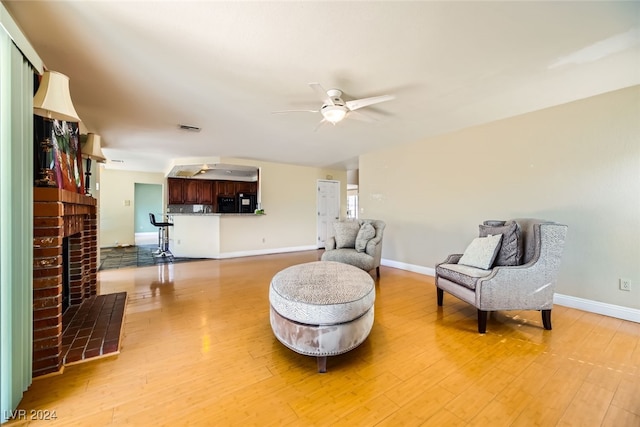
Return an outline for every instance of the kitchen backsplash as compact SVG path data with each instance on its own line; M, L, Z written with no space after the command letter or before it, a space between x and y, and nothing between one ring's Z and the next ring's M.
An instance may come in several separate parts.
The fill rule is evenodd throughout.
M213 206L211 205L196 204L192 205L180 204L169 204L167 208L167 213L213 213Z

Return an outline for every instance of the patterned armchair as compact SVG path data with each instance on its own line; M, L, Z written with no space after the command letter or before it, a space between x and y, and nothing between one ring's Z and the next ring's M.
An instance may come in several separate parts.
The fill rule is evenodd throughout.
M328 238L325 243L325 251L320 259L323 261L334 261L349 264L368 272L375 268L377 277L380 277L380 265L381 257L383 232L386 225L383 221L379 220L361 219L363 220L354 220L340 221L333 223L334 232L334 236Z
M502 310L541 310L543 327L551 331L551 312L555 287L568 226L551 222L532 219L517 219L512 221L502 222L487 221L480 226L480 238L474 240L463 254L450 255L445 261L436 266L437 305L442 307L444 291L470 304L477 308L479 333L486 333L487 312ZM475 266L471 249L474 244L485 236L490 238L502 234L501 244L491 255L491 248L483 253L496 258L487 265Z

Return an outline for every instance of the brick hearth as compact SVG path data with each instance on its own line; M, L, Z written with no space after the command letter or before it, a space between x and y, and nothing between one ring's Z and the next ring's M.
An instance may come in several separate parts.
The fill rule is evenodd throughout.
M81 304L83 300L97 294L97 239L96 198L54 188L34 188L34 231L33 246L34 250L33 279L33 377L61 371L64 360L62 344L63 318L62 306L63 294L63 270L68 267L69 293L69 306ZM68 266L64 266L63 241L68 236Z

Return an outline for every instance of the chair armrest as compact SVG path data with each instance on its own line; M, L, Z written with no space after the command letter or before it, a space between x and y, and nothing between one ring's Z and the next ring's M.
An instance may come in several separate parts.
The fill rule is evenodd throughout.
M550 278L537 266L519 265L521 266L506 266L494 267L490 275L479 280L476 285L476 302L479 309L487 311L519 309L519 310L530 309L551 309L556 282L555 278Z
M436 264L436 275L435 273L436 280L436 284L437 286L438 272L437 267L442 264L457 264L462 256L464 254L449 254L445 260L441 262Z
M380 235L369 240L365 248L365 253L371 256L375 257L376 255L381 249L379 246L381 242L382 238Z
M327 238L325 242L325 250L333 250L336 248L336 244L335 237L331 236L332 237Z
M553 305L553 298L557 281L556 275L548 269L547 263L536 258L525 264L514 266L502 266L494 267L491 274L477 282L476 292L479 309L487 311L517 309L551 309Z
M442 262L437 264L437 265L444 264L457 264L462 256L464 254L451 254Z

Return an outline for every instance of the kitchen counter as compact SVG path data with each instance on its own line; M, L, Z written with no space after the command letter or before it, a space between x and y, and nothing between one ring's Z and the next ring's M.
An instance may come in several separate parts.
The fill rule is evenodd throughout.
M221 214L187 213L172 213L168 215L173 225L170 229L170 249L174 256L178 257L201 258L216 258L220 251L219 238L220 240L220 220Z
M251 220L250 218L265 216L265 214L243 213L167 213L173 225L169 230L170 242L170 250L176 257L199 258L221 258L221 234L226 233L232 233L236 235L244 233L254 234L266 226L263 220Z

